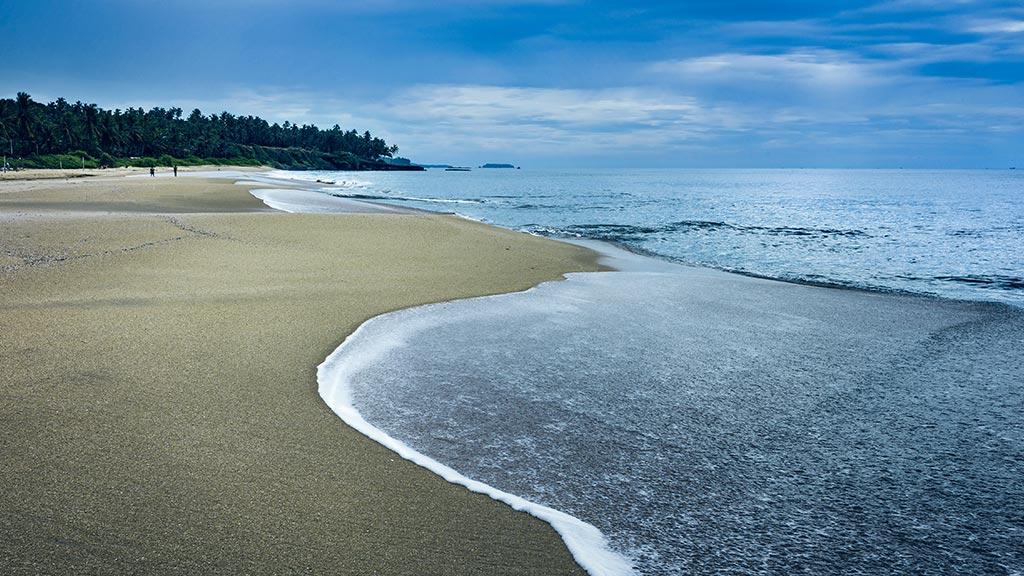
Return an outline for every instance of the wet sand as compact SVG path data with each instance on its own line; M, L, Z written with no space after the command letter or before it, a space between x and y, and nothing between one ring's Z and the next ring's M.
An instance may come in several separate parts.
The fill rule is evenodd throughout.
M315 367L362 321L386 311L436 301L524 289L567 272L597 269L593 252L448 216L417 214L288 214L272 211L230 179L97 177L0 183L0 428L0 572L7 574L121 573L540 574L581 573L556 533L541 521L439 479L346 427L316 395Z

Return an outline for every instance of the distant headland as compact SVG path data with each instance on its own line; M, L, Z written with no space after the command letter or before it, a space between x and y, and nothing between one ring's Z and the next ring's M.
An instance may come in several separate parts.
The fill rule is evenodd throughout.
M453 171L469 171L471 168L448 164L420 164L420 166L430 169L443 169ZM478 167L482 169L520 169L520 167L512 164L504 163L486 163ZM389 162L395 162L395 160L389 160Z
M223 165L263 165L292 170L424 170L416 164L390 161L399 148L366 131L344 130L337 124L326 130L310 124L274 123L252 115L236 116L227 112L206 116L197 108L184 118L182 108L106 110L94 104L70 103L61 97L48 105L33 101L28 93L20 92L15 99L0 99L0 152L12 168L97 168L123 166L151 167L216 164Z

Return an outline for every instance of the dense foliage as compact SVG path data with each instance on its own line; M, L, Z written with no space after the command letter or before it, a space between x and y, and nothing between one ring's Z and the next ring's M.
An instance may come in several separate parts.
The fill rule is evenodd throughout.
M184 118L181 108L105 110L94 104L69 103L62 98L48 104L33 101L27 93L20 92L15 99L0 99L0 153L11 157L15 167L96 167L126 165L243 164L265 164L283 168L352 169L387 168L393 165L384 162L398 150L380 138L335 126L325 131L313 125L272 124L256 116L236 116L227 112L207 116L197 109Z

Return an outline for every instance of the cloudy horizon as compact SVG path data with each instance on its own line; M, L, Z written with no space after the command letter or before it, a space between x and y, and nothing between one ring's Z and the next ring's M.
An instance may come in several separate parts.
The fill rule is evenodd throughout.
M204 3L186 0L164 10L136 0L109 0L90 3L18 2L0 16L0 52L8 55L0 82L0 97L27 90L39 102L64 97L112 108L165 106L258 115L271 120L370 130L400 147L400 154L421 162L477 163L502 160L532 166L697 167L1006 167L1019 164L1024 132L1024 6L1007 2L903 0L836 4L807 2L739 3L724 9L713 3L639 3L625 10L612 3L573 1L448 1L431 5L395 0L363 6L314 0Z

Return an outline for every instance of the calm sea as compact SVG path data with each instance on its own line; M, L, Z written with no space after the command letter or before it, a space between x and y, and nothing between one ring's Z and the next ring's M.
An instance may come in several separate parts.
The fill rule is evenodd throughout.
M346 343L354 361L369 349L378 351L348 381L352 403L367 420L393 437L471 478L591 522L643 574L1017 574L1024 573L1024 279L1024 177L1009 171L480 171L465 173L306 174L336 182L327 192L447 211L537 233L608 240L679 262L795 281L787 283L634 257L621 272L579 275L523 293L425 306L380 317ZM833 290L805 283L873 289Z
M931 294L952 298L1024 304L1024 171L1002 170L526 170L478 169L471 172L305 173L304 178L335 180L331 193L381 200L431 210L449 211L499 225L547 235L607 240L681 262L788 280Z

